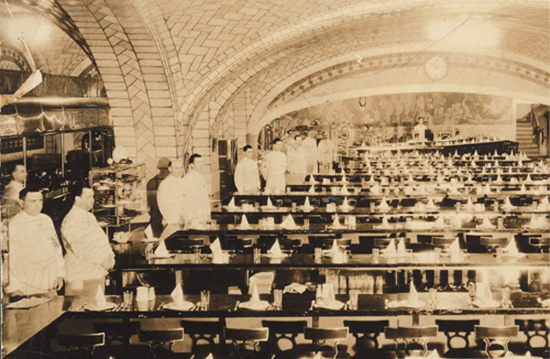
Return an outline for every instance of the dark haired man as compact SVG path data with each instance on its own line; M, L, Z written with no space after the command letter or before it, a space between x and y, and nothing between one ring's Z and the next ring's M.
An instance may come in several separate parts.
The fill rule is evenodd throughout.
M237 165L235 169L234 179L236 187L239 193L244 194L254 194L260 192L260 181L257 161L253 160L253 148L249 145L245 145L243 149L244 157Z
M40 295L55 295L55 291L62 287L65 274L62 250L52 220L46 215L41 213L43 202L43 195L39 188L27 187L20 191L19 196L23 204L23 210L13 217L9 223L9 269L8 284L5 288L6 293L13 297Z
M210 197L208 186L205 177L201 172L205 170L202 156L198 154L192 154L189 159L189 170L187 174L183 179L183 194L184 198L183 215L186 228L203 229L210 220L211 216Z
M279 138L273 139L273 150L266 155L262 164L262 173L266 181L265 194L281 194L285 192L286 184L286 180L285 176L287 165L287 156L282 152L283 143Z
M11 171L12 179L9 184L5 187L4 196L12 200L19 201L19 195L20 191L24 188L27 177L27 172L25 166L21 164L15 164Z
M66 275L66 295L82 295L93 296L99 286L103 286L108 272L115 265L115 257L105 233L99 225L94 215L90 213L94 203L94 194L92 188L77 185L70 188L71 195L75 198L73 206L64 219L61 226L61 233L66 253L64 258Z

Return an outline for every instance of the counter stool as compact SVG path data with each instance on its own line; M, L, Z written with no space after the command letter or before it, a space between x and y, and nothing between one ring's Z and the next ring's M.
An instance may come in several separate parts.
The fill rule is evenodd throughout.
M403 340L405 344L405 354L411 356L425 356L428 350L428 343L430 339L437 336L438 326L421 326L416 327L401 327L395 328L389 327L385 327L385 336L389 339L393 339L396 343L396 347L398 350L398 340ZM398 356L400 356L398 352Z
M86 334L57 334L57 341L58 345L65 347L68 351L61 353L61 356L67 358L94 358L96 348L105 345L105 333L88 333Z
M338 347L339 342L347 339L349 332L349 328L345 327L335 328L328 328L306 327L304 329L304 335L305 339L311 340L313 345L314 352L314 358L320 353L322 358L349 358L346 347ZM322 352L323 347L329 347L331 348L329 352Z
M547 352L550 346L549 336L550 334L550 329L547 325L545 319L516 319L515 324L519 327L519 331L523 332L527 338L525 343L520 343L532 354L538 356L549 357ZM536 345L537 341L542 342L541 346ZM517 354L521 350L513 350ZM512 346L514 343L509 346Z
M263 320L261 325L269 329L269 336L268 345L270 353L274 355L276 359L283 359L296 358L306 351L304 347L297 344L296 341L297 336L302 334L307 326L307 320L291 321L283 321Z
M230 340L232 342L233 346L232 358L267 358L268 356L259 349L259 343L268 341L269 332L269 328L254 328L250 329L232 328L225 327L224 330L224 335L226 340Z
M116 359L131 359L136 357L136 353L142 352L148 347L140 345L130 345L130 340L133 335L137 335L140 330L140 322L97 322L93 323L94 332L103 332L105 335L105 345L97 349L96 351L100 357Z
M334 240L338 237L334 234L328 234L326 235L312 235L308 236L308 246L312 248L312 252L313 252L313 248L323 248L326 242L330 240Z
M385 327L389 326L389 321L387 320L374 321L352 320L344 320L343 325L349 329L349 331L355 338L355 344L353 348L355 352L355 358L373 357L380 356L382 350L380 347L378 340L379 335L384 332Z
M237 252L238 253L247 253L252 252L253 244L253 239L251 238L244 238L226 237L226 248L229 250L233 250Z
M444 354L444 358L468 358L471 353L470 343L469 338L476 325L479 325L479 320L437 320L435 321L439 328L439 331L444 333L447 338L447 350Z
M192 357L189 353L174 353L172 350L174 344L179 341L183 341L184 336L184 332L183 328L178 328L174 329L154 330L142 330L138 333L139 341L147 343L149 350L147 357L149 359L188 359Z
M545 234L541 234L535 235L529 237L529 244L534 247L537 248L538 252L543 253L548 253L550 250L550 234L546 233Z
M184 330L185 334L191 338L191 351L195 356L196 359L202 359L211 353L216 357L222 353L223 353L224 349L220 339L223 332L223 325L219 319L215 321L199 320L182 320L181 325Z
M326 238L323 244L323 248L328 249L332 248L334 241L336 241L338 247L340 248L347 249L350 247L351 243L351 239L347 238L335 238L337 239L330 238Z
M363 234L362 234L358 237L360 250L362 254L363 253L372 254L372 249L375 248L375 241L378 240L384 240L388 237L387 234L381 233L365 233Z
M510 342L511 338L517 336L519 330L519 326L501 326L489 327L476 325L475 328L476 337L483 340L485 343L485 347L484 354L489 358L497 358L506 356L508 352L508 343Z
M480 237L480 244L488 249L488 252L491 253L495 252L497 248L506 246L508 242L508 238L506 237L488 237L482 236L484 237Z

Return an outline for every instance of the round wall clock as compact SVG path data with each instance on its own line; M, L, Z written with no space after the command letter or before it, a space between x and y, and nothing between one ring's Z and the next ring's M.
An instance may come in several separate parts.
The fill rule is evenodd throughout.
M426 74L430 79L435 80L440 80L445 77L447 73L448 67L446 60L442 57L438 56L434 56L427 61L425 65L425 70Z

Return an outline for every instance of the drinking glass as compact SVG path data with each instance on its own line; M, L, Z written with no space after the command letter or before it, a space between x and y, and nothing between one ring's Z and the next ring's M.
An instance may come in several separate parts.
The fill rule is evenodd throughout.
M282 304L283 290L281 289L274 289L273 292L273 304L277 309L281 309L282 308Z
M372 251L373 259L378 260L380 255L380 249L378 248L373 248Z
M351 289L349 292L349 297L350 297L349 301L349 305L351 310L357 310L358 308L358 299L360 291L356 289Z
M254 263L257 263L261 261L261 249L259 248L254 248L253 251L253 256L254 254L253 260L254 258Z
M210 301L210 291L208 290L202 290L200 295L201 299L200 304L201 302L201 308L202 306L203 310L208 310Z
M317 246L314 250L314 255L315 259L321 259L322 257L322 249L318 247Z
M131 290L124 290L123 295L123 302L126 304L131 305L133 302L133 291Z
M218 229L217 224L217 220L215 219L211 219L211 229L214 230Z
M193 248L194 258L195 262L200 262L201 260L201 248Z
M309 229L310 225L310 222L309 218L305 218L304 221L304 229Z
M431 308L435 308L437 305L438 301L437 296L438 298L438 293L437 288L429 288L429 304Z

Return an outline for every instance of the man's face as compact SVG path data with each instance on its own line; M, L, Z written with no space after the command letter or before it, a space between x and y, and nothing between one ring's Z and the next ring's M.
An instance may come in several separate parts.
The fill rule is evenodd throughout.
M78 201L80 206L84 209L84 210L89 211L93 208L94 202L94 194L92 189L88 188L84 188L82 192L81 196L77 197L76 201Z
M201 157L197 157L199 158L195 158L193 163L192 166L193 169L199 172L202 172L204 165L203 158Z
M24 166L22 165L17 165L13 173L12 174L13 179L18 182L20 182L22 183L26 181L27 177L27 172Z
M253 157L253 150L250 148L248 149L244 152L246 157L250 159L254 158Z
M282 147L282 143L281 141L277 141L274 145L274 150L279 151L281 151Z
M171 164L171 166L169 168L170 173L175 177L179 178L183 177L183 163L179 161L173 161Z
M43 198L42 193L38 192L28 192L23 202L23 209L28 215L32 216L36 216L41 212L43 205Z
M299 136L295 138L296 143L299 147L301 145L303 140L302 141L302 137Z

